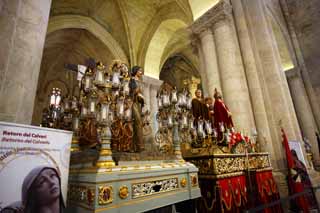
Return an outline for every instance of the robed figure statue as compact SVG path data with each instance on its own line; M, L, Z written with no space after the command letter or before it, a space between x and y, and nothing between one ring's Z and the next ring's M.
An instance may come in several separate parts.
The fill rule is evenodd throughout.
M232 119L232 115L228 108L225 104L223 100L222 101L222 96L220 92L216 89L215 88L214 95L214 100L215 98L214 106L214 127L218 132L218 140L221 140L223 136L223 132L227 129L230 129L234 127Z

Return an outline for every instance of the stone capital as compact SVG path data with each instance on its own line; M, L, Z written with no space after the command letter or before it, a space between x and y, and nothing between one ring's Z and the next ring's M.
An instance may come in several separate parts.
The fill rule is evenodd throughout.
M144 75L143 77L143 81L144 85L150 85L150 87L156 89L156 90L159 89L163 82L162 80L156 79L152 77Z
M220 0L220 2L215 5L199 18L190 26L191 31L195 34L200 34L211 29L211 27L218 23L222 21L230 21L232 18L232 7L230 3L226 0Z

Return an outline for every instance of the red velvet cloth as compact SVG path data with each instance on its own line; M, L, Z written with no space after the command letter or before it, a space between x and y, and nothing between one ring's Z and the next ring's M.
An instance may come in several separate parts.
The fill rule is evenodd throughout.
M247 205L247 193L246 178L243 174L243 176L232 177L219 180L217 183L220 189L219 193L220 195L221 211L224 212L240 212L245 209L246 209Z
M272 172L273 171L265 171L261 172L257 172L256 175L256 181L258 189L259 199L259 205L262 205L267 204L271 202L279 200L280 198L276 183L273 177ZM268 213L279 212L283 212L282 208L280 204L267 208L265 208L263 212Z

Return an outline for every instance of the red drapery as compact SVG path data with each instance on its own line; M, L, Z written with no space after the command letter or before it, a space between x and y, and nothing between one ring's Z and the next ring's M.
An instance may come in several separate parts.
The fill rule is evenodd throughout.
M232 177L224 179L219 180L217 183L219 187L220 191L220 195L221 211L224 212L240 212L240 210L246 209L247 205L247 193L246 178L243 174L243 176Z
M256 181L258 189L259 199L259 203L260 205L267 204L271 202L279 200L280 198L276 183L273 177L272 172L273 171L265 171L261 172L257 172L256 175ZM277 205L269 208L265 208L264 211L266 213L281 212L279 213L283 212L281 205L282 204Z

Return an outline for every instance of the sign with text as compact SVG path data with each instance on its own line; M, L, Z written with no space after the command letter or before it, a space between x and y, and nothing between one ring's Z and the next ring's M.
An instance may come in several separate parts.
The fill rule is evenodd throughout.
M0 122L0 206L0 210L9 205L17 201L21 202L30 199L27 194L33 191L38 191L48 186L48 191L50 195L57 193L61 197L59 192L61 189L63 201L66 202L69 167L70 152L72 136L73 132L46 128L10 123ZM56 179L57 186L53 185ZM44 193L39 196L45 197ZM36 190L31 189L36 186Z

